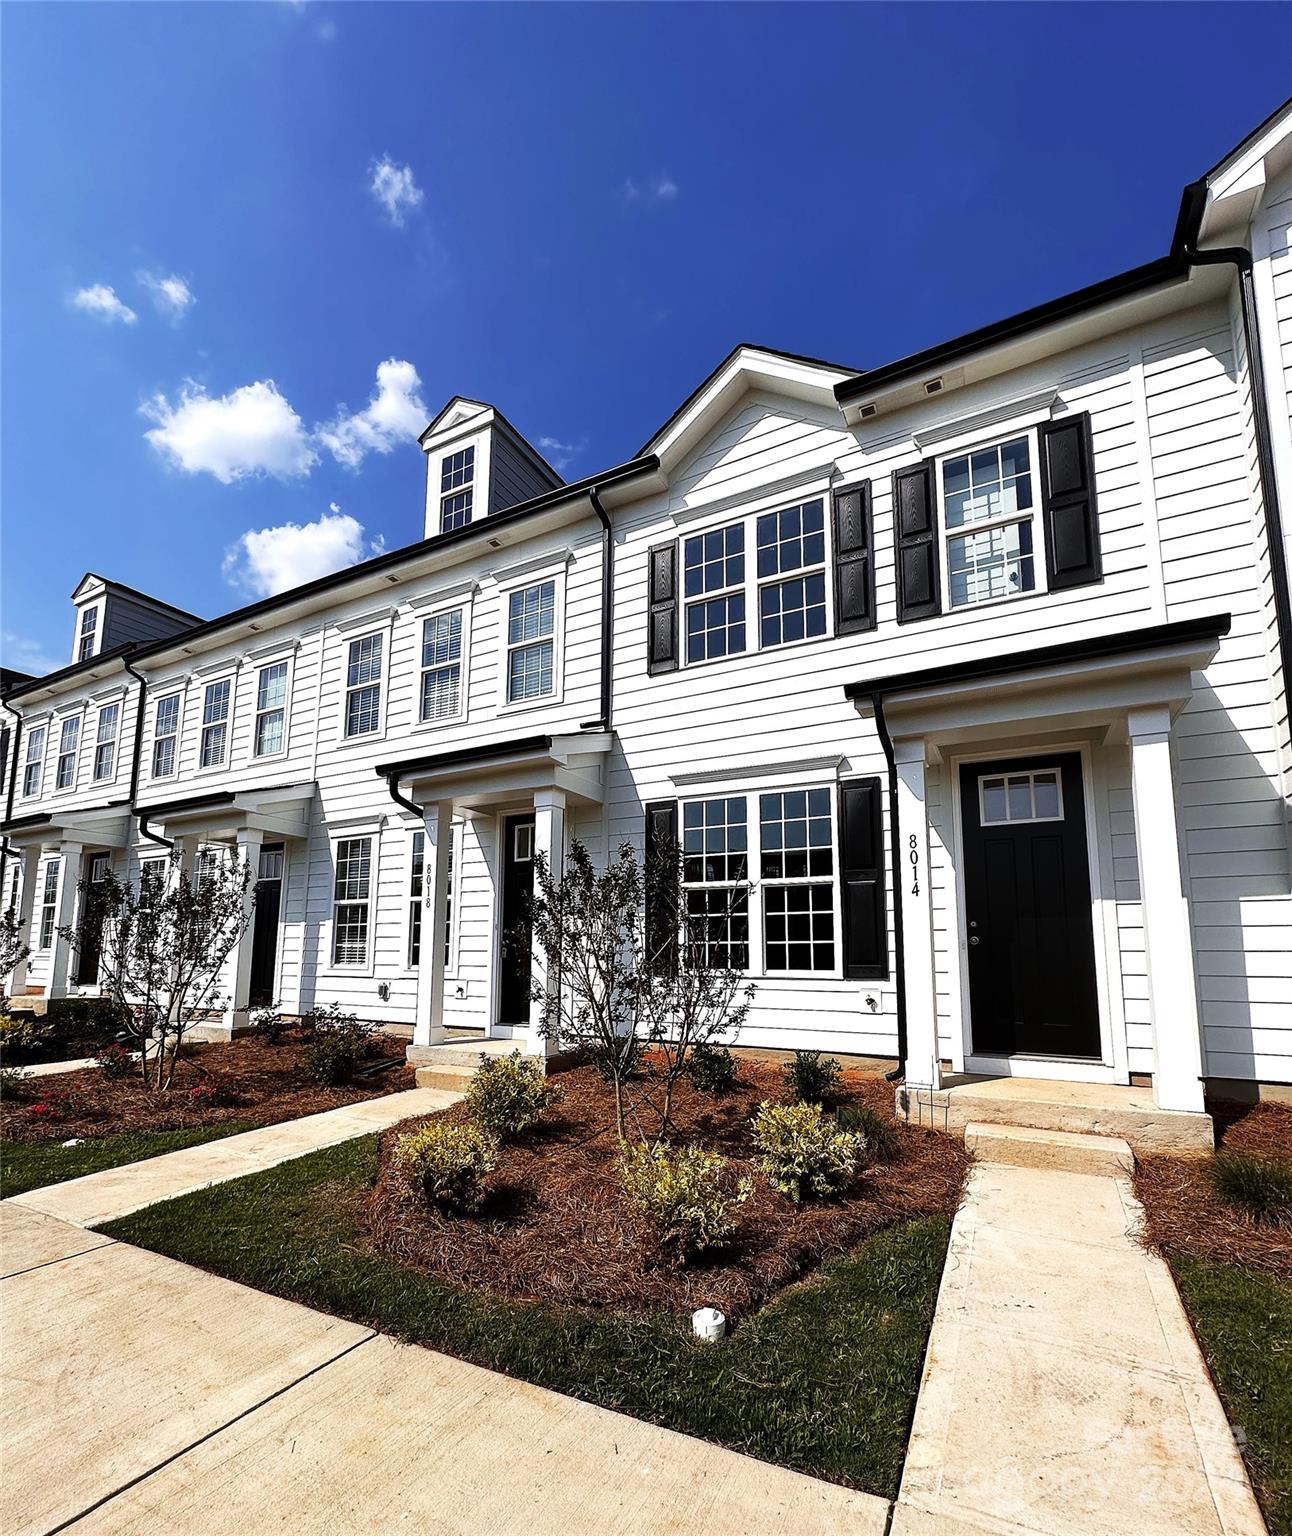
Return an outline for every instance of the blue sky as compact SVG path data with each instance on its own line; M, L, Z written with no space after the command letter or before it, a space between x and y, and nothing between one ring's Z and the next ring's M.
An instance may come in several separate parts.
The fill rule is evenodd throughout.
M69 659L71 589L89 568L208 616L329 565L421 537L422 471L415 431L454 392L493 401L572 478L628 457L736 341L748 340L866 368L1165 253L1180 191L1290 93L1292 9L1286 6L341 5L261 3L7 5L3 18L3 588L4 662L36 672Z

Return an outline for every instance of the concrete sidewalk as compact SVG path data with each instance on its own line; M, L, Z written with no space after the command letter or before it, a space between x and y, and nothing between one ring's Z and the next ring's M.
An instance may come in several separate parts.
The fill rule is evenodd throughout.
M411 1116L426 1114L457 1102L462 1094L437 1090L411 1089L264 1127L30 1191L4 1202L51 1215L83 1227L100 1225L151 1205L216 1184L254 1173L327 1146L383 1129Z
M100 1236L9 1201L0 1205L1 1296L6 1332L0 1418L6 1469L0 1491L0 1529L10 1536L61 1531L196 1536L361 1536L398 1527L446 1536L629 1536L837 1536L883 1536L889 1503L819 1481L436 1354Z
M1127 1178L980 1163L971 1175L966 1201L955 1221L891 1536L1264 1536L1265 1529L1238 1451L1166 1266L1133 1239L1140 1212Z

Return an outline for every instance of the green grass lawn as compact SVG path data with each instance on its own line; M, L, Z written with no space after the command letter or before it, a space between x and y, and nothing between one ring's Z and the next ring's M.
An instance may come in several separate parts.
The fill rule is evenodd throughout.
M0 1143L0 1196L7 1198L38 1188L206 1142L252 1128L243 1122L228 1122L205 1127L174 1130L126 1133L84 1140L79 1146L65 1147L57 1141L28 1142L10 1139Z
M1292 1285L1268 1275L1236 1265L1174 1254L1168 1259L1192 1324L1218 1388L1228 1416L1237 1433L1272 1536L1292 1536Z
M665 1315L628 1317L545 1304L501 1301L401 1266L367 1249L358 1228L358 1207L375 1169L375 1138L367 1137L306 1156L274 1169L146 1209L102 1228L112 1236L511 1375L772 1461L890 1498L896 1494L949 1232L947 1219L929 1218L881 1233L780 1296L716 1347L691 1340L688 1321Z

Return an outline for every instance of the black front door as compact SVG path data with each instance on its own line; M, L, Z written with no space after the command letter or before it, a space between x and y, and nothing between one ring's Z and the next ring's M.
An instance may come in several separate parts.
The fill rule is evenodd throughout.
M529 904L533 889L534 818L532 814L504 817L503 825L500 975L498 1023L513 1025L527 1023L529 1016L531 980L531 938Z
M1038 1054L1046 1056L1098 1058L1100 1049L1091 902L1081 765L1078 754L1065 754L969 764L961 766L966 922L973 1050L980 1055Z
M253 923L249 1007L269 1007L275 1002L275 979L284 855L283 846L265 845L260 849Z
M83 898L86 903L85 918L81 926L81 946L77 961L75 981L77 985L92 985L98 981L101 952L101 939L102 917L93 910L94 896L91 889ZM91 854L88 862L87 881L91 887L103 881L109 871L110 855L104 852Z

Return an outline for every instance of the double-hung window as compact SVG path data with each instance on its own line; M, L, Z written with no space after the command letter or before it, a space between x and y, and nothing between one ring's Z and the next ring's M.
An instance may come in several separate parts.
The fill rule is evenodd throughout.
M80 732L80 716L65 718L61 724L56 770L56 790L72 789L75 784Z
M115 702L102 706L99 711L97 723L93 776L96 782L112 779L115 773L117 741L120 721L120 704Z
M425 891L425 833L419 830L413 833L409 894L409 920L408 967L413 970L420 965L423 902ZM446 970L450 967L453 896L453 839L450 833L445 850L447 864L448 890L444 935L444 962Z
M760 646L765 648L826 634L826 595L824 501L820 499L758 516L756 523Z
M98 620L98 606L85 609L82 614L80 627L77 660L81 662L88 660L94 655Z
M422 633L420 714L423 721L455 718L461 711L462 686L463 608L456 608L425 618Z
M41 788L46 737L46 726L40 725L32 728L27 737L26 752L23 774L23 798L31 798L39 795Z
M469 446L444 458L441 471L441 502L440 531L445 533L470 523L472 515L475 456L475 446Z
M349 641L347 656L345 723L345 737L350 738L377 732L380 726L381 704L381 684L383 661L383 635L375 633Z
M550 578L508 593L507 672L507 702L512 703L544 697L555 692L555 630L556 582Z
M254 755L258 757L281 754L285 747L285 730L288 664L282 661L263 667L259 670L257 682L257 702L254 735Z
M1034 545L1035 507L1032 437L1027 433L1002 442L944 458L939 465L939 500L946 537L947 589L951 609L1021 595L1037 588L1037 563Z
M172 694L158 700L155 713L152 764L152 776L157 779L175 774L180 710L180 695Z
M684 542L684 590L686 601L686 657L688 664L743 652L746 647L746 620L744 523L736 523L687 538Z
M199 758L199 768L208 768L222 765L225 761L231 696L231 680L226 678L205 686Z
M371 877L372 837L342 839L336 844L332 952L332 964L341 967L362 967L368 963Z
M759 798L759 835L764 927L764 967L767 972L835 971L834 860L830 790L818 788L762 794Z
M747 798L742 795L689 802L683 806L682 846L688 942L701 948L709 964L741 970L749 968L749 914Z
M41 912L39 930L39 949L46 950L52 946L56 925L58 892L61 860L54 858L45 865L41 897Z

